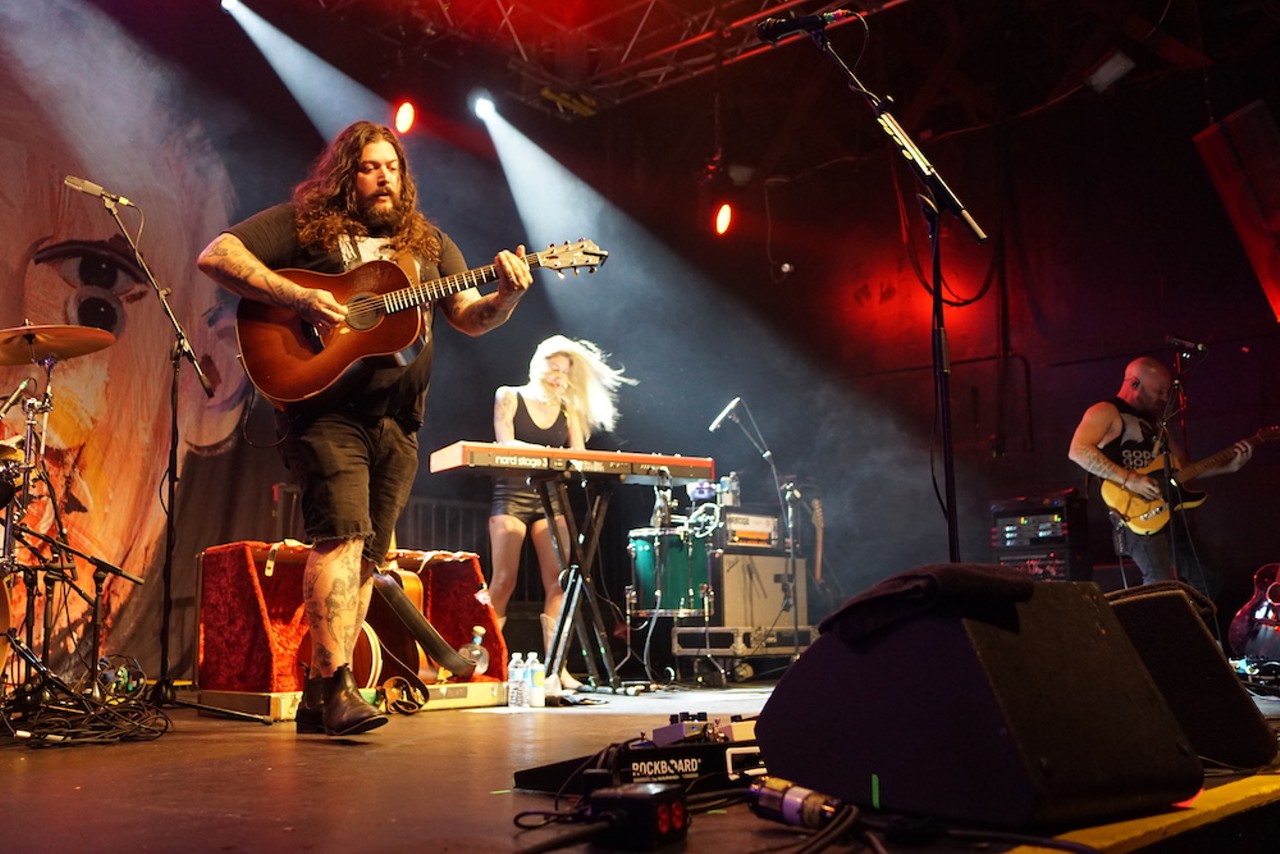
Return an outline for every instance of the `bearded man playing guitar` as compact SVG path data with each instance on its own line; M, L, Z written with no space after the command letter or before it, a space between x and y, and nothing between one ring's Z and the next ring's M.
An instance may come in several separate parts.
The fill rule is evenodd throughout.
M472 336L487 332L506 321L533 280L522 247L498 253L488 273L473 276L454 242L418 210L416 189L401 143L389 128L359 121L339 133L313 165L310 176L295 188L292 202L272 207L220 233L199 256L198 268L260 312L284 314L272 339L284 340L290 353L322 359L385 320L383 311L374 312L375 295L364 292L343 300L316 275L400 268L411 287L444 277L468 277L464 285L396 317L408 317L411 348L353 364L337 380L328 376L316 389L276 399L282 455L301 485L304 522L313 546L305 571L303 596L313 650L312 665L297 717L298 731L350 736L382 726L388 719L360 697L350 669L354 646L370 601L373 571L385 561L396 522L407 501L418 465L417 437L432 366L431 318L437 305L452 326ZM470 284L497 278L497 290L484 296ZM239 336L247 368L250 356Z
M1143 583L1182 579L1200 588L1207 595L1213 595L1189 540L1177 550L1175 566L1174 529L1183 526L1169 524L1172 511L1200 503L1185 498L1185 484L1177 472L1187 469L1186 481L1237 471L1252 457L1253 440L1243 440L1213 457L1188 467L1163 423L1166 419L1173 382L1168 368L1151 357L1140 357L1127 365L1120 390L1114 399L1097 402L1086 410L1071 440L1068 458L1099 479L1117 531L1119 551L1130 556L1141 571ZM1166 449L1170 452L1175 483L1164 478L1163 455Z

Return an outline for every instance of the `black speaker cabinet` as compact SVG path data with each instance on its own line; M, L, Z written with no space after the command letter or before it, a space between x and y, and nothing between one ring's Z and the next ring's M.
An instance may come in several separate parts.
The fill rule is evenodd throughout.
M1198 754L1205 760L1239 768L1266 766L1277 756L1277 737L1243 686L1190 599L1194 594L1153 584L1113 594L1112 607Z
M1006 828L1058 828L1165 807L1196 794L1204 779L1200 761L1098 587L1087 583L1035 584L1030 600L979 606L939 605L852 643L827 630L790 668L761 712L756 731L768 773L866 808Z

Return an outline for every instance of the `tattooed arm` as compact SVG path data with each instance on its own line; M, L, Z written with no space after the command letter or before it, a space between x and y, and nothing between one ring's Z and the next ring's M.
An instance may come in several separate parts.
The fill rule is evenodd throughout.
M239 238L229 233L221 233L202 252L197 261L198 268L225 289L241 297L290 309L310 323L320 326L337 323L346 316L346 308L336 300L330 291L301 286L274 272L249 250Z
M1159 484L1154 479L1123 467L1112 461L1102 453L1101 448L1119 436L1125 427L1117 407L1109 402L1099 402L1090 407L1085 413L1075 431L1068 452L1069 458L1087 472L1104 480L1111 481L1146 499L1154 499L1160 496Z
M495 257L494 263L499 275L498 290L483 296L474 288L463 291L443 301L441 306L451 324L460 331L473 336L478 336L504 323L511 315L519 301L532 282L532 275L527 264L522 260L525 254L524 246L518 246L514 253L504 250Z

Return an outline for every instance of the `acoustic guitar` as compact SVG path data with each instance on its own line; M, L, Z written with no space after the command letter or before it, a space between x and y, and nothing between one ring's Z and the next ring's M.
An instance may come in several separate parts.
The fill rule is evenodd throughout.
M1124 524L1136 533L1148 535L1158 532L1169 522L1171 511L1194 508L1202 505L1208 496L1203 492L1190 489L1186 486L1198 476L1229 461L1235 452L1234 447L1223 450L1203 460L1183 466L1175 471L1172 478L1166 479L1162 462L1158 459L1142 469L1135 469L1136 473L1152 477L1161 482L1162 497L1150 501L1110 481L1103 481L1101 488L1102 497L1107 506L1119 514ZM1280 438L1280 427L1265 428L1245 441L1251 445Z
M241 361L252 384L278 408L315 397L353 373L362 362L406 365L415 358L425 340L419 307L499 278L495 264L413 285L402 269L391 261L371 261L342 274L324 274L295 268L276 271L300 286L329 290L349 311L344 323L324 334L292 310L248 299L240 300L235 326ZM609 257L592 241L584 239L525 256L528 266L560 272L585 268L594 273Z
M1229 646L1238 657L1276 661L1280 661L1280 583L1277 578L1280 564L1272 563L1259 568L1254 577L1254 596L1234 615L1228 631Z

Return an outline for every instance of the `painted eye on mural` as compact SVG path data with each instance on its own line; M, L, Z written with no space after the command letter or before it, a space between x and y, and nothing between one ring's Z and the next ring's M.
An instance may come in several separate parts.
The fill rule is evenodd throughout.
M35 263L49 265L74 290L66 305L67 323L100 328L121 337L127 322L123 303L140 295L144 278L141 270L131 256L122 252L109 241L66 241L38 250L33 259Z

